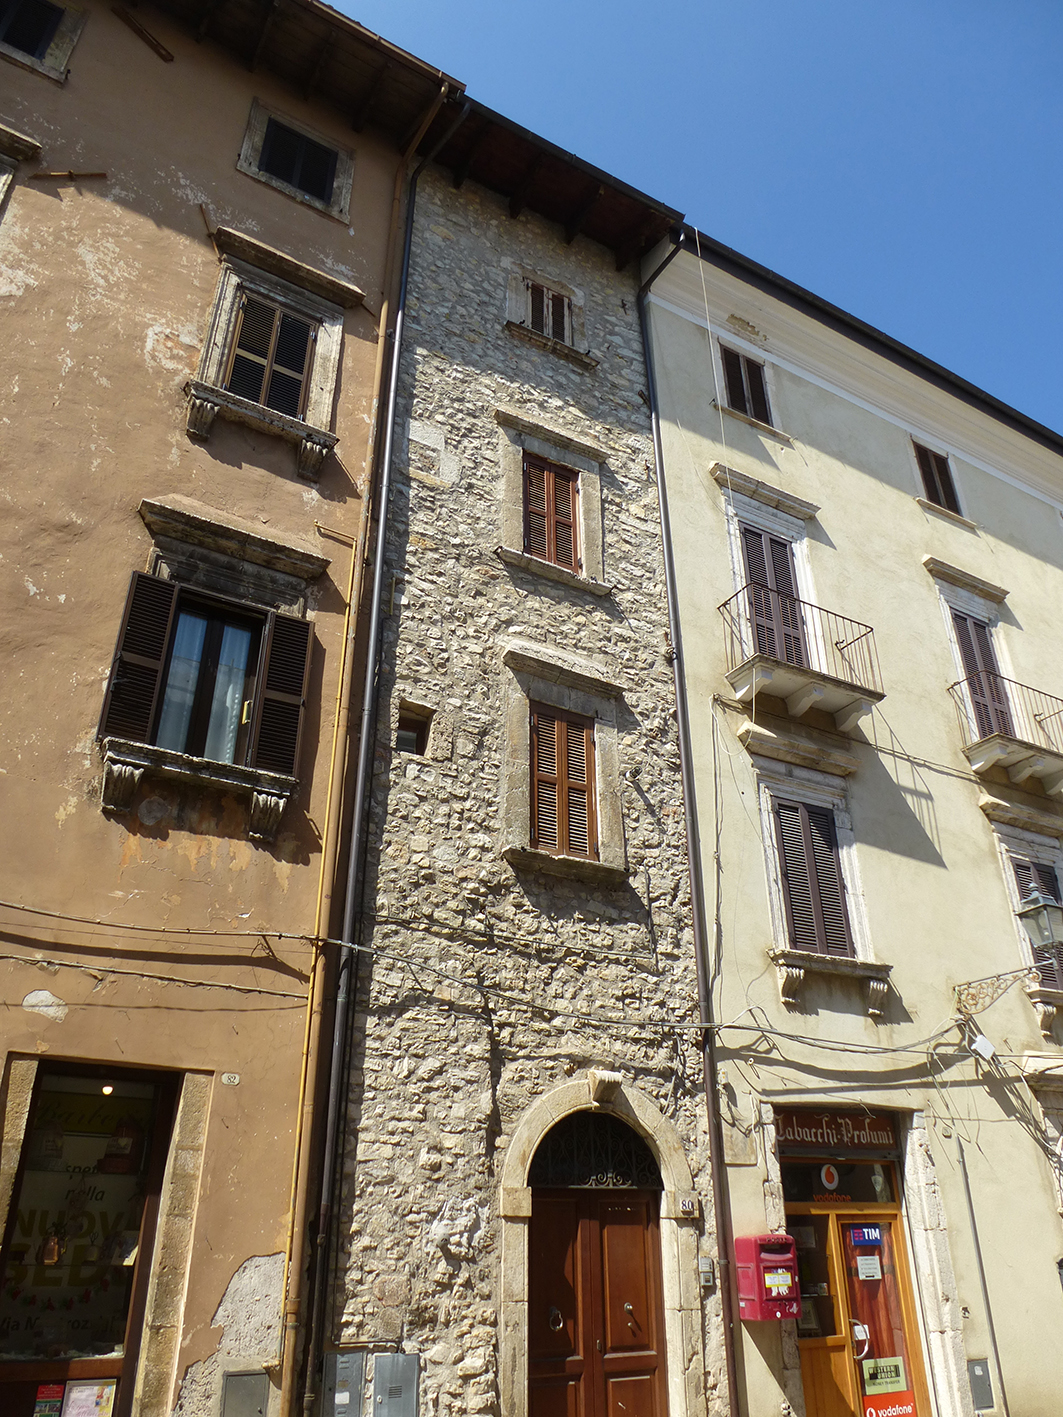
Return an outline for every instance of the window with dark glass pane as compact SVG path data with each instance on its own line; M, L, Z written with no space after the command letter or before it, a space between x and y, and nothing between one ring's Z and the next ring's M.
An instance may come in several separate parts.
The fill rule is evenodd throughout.
M397 726L395 746L398 751L417 755L424 755L427 749L429 718L409 713L400 713Z
M21 1166L4 1247L0 1303L0 1360L47 1361L118 1358L123 1355L138 1252L147 1237L142 1232L148 1194L158 1189L162 1167L153 1157L153 1134L159 1124L160 1085L140 1077L104 1076L53 1065L39 1073L22 1146Z
M332 201L338 154L332 149L270 117L267 124L258 165L260 170L325 203Z
M724 372L726 401L729 408L766 424L771 424L764 369L762 364L721 344L721 354Z
M309 366L316 330L313 324L256 295L243 293L226 386L233 393L292 417L302 417L305 411Z
M63 9L45 0L18 0L6 6L0 5L0 40L30 57L39 60L44 58L54 38L64 14Z
M246 745L262 622L221 614L207 603L200 607L193 602L179 611L163 688L161 713L155 741L160 747L218 762L241 762Z

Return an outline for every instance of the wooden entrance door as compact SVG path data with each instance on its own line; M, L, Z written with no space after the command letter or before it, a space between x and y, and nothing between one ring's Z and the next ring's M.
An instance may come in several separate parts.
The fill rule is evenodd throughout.
M534 1190L529 1246L529 1417L665 1417L663 1327L657 1192L651 1190Z

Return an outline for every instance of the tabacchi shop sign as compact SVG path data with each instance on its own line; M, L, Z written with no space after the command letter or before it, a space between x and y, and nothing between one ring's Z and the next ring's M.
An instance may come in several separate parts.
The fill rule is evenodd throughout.
M856 1111L796 1111L782 1110L775 1112L776 1135L779 1146L791 1152L807 1149L836 1149L842 1151L893 1152L897 1147L891 1114Z

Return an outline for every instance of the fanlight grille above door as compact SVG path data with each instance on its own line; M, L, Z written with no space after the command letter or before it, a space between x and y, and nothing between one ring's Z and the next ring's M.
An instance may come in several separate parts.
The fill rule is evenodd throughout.
M554 1126L539 1145L530 1167L529 1186L540 1188L664 1189L659 1167L647 1144L626 1124L611 1114L583 1111L568 1115Z

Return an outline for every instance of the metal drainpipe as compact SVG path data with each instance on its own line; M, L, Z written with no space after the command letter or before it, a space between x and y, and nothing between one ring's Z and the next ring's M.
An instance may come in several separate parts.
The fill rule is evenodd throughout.
M734 1325L733 1247L728 1188L718 1104L718 1081L712 996L707 952L704 884L680 628L655 370L645 303L652 284L683 248L684 236L681 232L675 246L638 289L637 304L646 365L661 530L670 641L672 648L691 898L705 1082L719 1273L719 1288L723 1317L728 1406L731 1417L738 1415Z
M320 1348L321 1313L327 1278L327 1240L330 1224L351 998L357 991L358 955L352 946L362 862L366 843L364 830L378 694L381 611L398 379L412 243L416 187L422 171L464 122L472 106L466 101L461 112L409 178L402 266L392 345L381 481L378 500L379 514L354 804L336 996L324 1143L312 1327ZM303 1410L309 1415L317 1398L314 1368L309 1369Z

